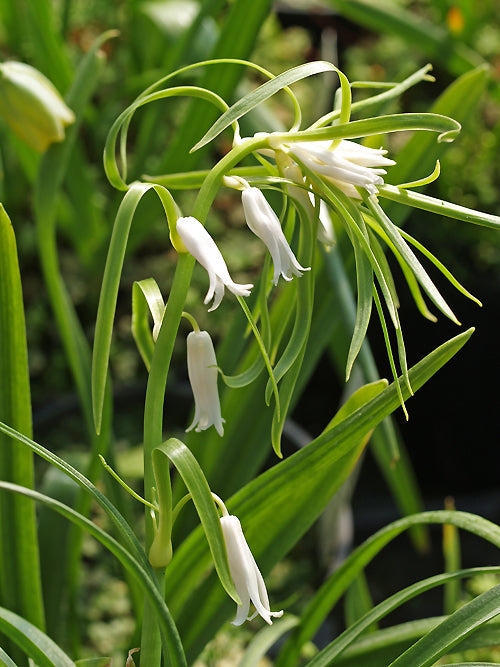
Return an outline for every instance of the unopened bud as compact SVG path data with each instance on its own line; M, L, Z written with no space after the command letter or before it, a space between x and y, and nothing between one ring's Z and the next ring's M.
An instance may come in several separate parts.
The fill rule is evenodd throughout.
M26 64L18 62L5 62L0 65L0 114L15 134L21 139L37 151L45 151L51 143L63 141L65 134L65 127L75 121L74 115L51 82L36 69Z

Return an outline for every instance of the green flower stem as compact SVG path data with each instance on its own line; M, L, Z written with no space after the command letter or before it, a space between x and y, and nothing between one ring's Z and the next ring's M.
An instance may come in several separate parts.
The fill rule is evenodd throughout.
M205 179L199 191L193 210L193 216L203 223L204 223L211 205L220 187L223 176L228 174L242 159L251 153L261 148L270 146L267 137L248 139L236 146L218 162L208 174Z
M166 307L162 323L154 349L148 381L146 394L144 416L144 484L146 500L154 501L152 490L155 483L152 461L152 453L154 448L162 443L163 419L163 409L166 385L174 344L183 311L195 259L187 253L181 253L179 257L169 298ZM144 609L141 643L141 662L151 667L161 664L161 640L156 618L156 612L147 600ZM154 529L153 520L148 509L146 513L146 552L148 553L154 538Z
M171 190L186 189L199 189L210 172L210 170L197 170L193 171L172 174L158 175L143 175L142 179L147 182L152 182L163 186ZM257 178L261 178L269 173L262 165L254 165L248 166L237 167L228 171L225 175L230 176L236 176L248 179Z

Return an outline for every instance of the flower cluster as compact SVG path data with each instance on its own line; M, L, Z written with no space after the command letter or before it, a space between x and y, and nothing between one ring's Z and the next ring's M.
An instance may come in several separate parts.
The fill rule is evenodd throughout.
M342 140L337 146L332 149L332 141L296 142L287 143L279 148L289 154L314 173L324 177L333 183L348 196L354 199L362 199L356 187L362 187L370 194L377 194L377 187L384 184L382 176L387 173L383 167L394 165L394 161L385 157L386 151L382 149L374 149L352 141Z
M330 181L352 199L361 199L358 188L363 188L370 194L376 194L386 172L384 168L393 164L392 160L385 157L386 150L369 148L352 141L343 140L335 144L329 141L287 141L283 143L275 143L269 134L269 148L266 153L286 155L285 177L303 186L304 180L301 169L306 169ZM277 286L280 276L287 282L311 269L299 263L286 238L278 217L261 190L240 178L227 180L229 184L232 180L242 191L242 203L246 222L249 228L267 247L273 262L273 284ZM217 388L217 365L212 342L208 333L196 331L188 335L188 372L195 400L195 414L193 422L187 430L203 431L213 425L219 434L223 436L223 425ZM209 312L215 310L221 303L226 287L236 296L249 296L253 284L237 284L231 277L224 259L215 242L200 221L193 217L180 217L176 223L176 231L185 248L207 271L209 278L209 287L203 303L207 304L213 299ZM329 247L335 243L334 231L328 207L320 200L318 234L318 239ZM311 201L304 190L296 186L291 186L291 192L309 206Z

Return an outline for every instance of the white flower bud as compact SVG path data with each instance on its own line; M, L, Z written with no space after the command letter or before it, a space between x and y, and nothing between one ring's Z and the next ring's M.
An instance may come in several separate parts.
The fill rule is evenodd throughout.
M60 142L64 139L66 126L74 122L74 115L51 82L36 69L26 64L18 62L5 62L0 65L0 113L13 132L34 149L44 151L52 142Z
M301 266L295 257L283 233L279 219L270 205L260 190L254 187L250 187L242 191L242 201L247 224L251 231L259 237L267 247L273 260L274 268L273 283L277 285L280 273L286 281L292 280L293 275L301 276L303 271L310 270Z
M241 625L246 619L250 620L259 614L268 624L272 625L272 617L279 617L283 616L283 611L275 612L270 611L270 606L267 592L264 581L244 536L239 519L232 515L223 515L220 520L226 548L230 572L233 582L241 602L238 606L237 613L232 625ZM250 601L254 606L256 611L253 615L249 616Z
M224 294L224 285L234 294L241 296L249 296L252 284L240 284L234 283L230 276L225 262L217 246L203 225L195 217L184 217L177 220L176 227L178 233L188 252L207 270L209 277L209 289L204 300L206 305L214 296L214 300L209 312L214 310L219 306Z
M208 332L204 331L193 332L187 336L187 361L189 378L195 401L195 413L193 421L187 431L191 430L196 426L195 430L199 432L207 429L213 425L220 436L223 436L223 424L225 420L221 418L221 411L217 384L218 374L216 357L212 341Z

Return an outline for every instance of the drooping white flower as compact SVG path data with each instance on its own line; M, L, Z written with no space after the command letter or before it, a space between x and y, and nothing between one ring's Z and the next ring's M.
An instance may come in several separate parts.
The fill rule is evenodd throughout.
M273 260L274 268L273 283L277 285L280 273L286 281L291 281L294 275L301 277L303 271L311 270L301 266L292 252L281 227L279 219L261 191L253 186L242 190L242 201L247 224L251 231L259 237L267 247Z
M279 617L283 616L283 611L275 612L270 611L269 601L264 581L244 536L239 519L232 515L223 515L220 520L228 558L230 573L241 603L238 607L236 616L232 624L239 626L246 620L250 620L259 614L268 624L272 625L272 617ZM250 601L255 607L255 613L249 616Z
M318 240L328 247L333 247L336 243L335 233L331 217L330 210L327 205L323 200L320 200L318 234Z
M207 270L209 277L209 288L204 301L205 305L214 297L214 301L208 312L215 310L219 305L224 295L224 285L234 294L242 296L249 296L253 284L236 284L231 278L224 260L217 246L207 231L197 219L191 216L179 218L176 224L177 231L188 252Z
M37 151L44 151L53 142L59 142L64 139L66 126L74 122L75 118L73 111L66 105L63 99L54 86L41 72L27 64L19 62L9 61L0 64L0 113L13 131L24 141Z
M211 337L207 331L193 331L188 334L187 341L187 356L188 374L195 401L195 413L193 421L187 431L191 430L196 426L195 430L199 432L207 429L213 425L221 437L224 433L223 424L225 420L221 416L221 411L217 384L218 374L216 357Z
M365 188L370 195L378 193L377 186L384 183L382 176L386 174L385 166L395 165L394 161L385 157L386 150L367 147L353 141L343 140L334 149L330 151L331 141L295 142L285 143L286 150L312 171L330 180L350 198L361 199L355 186Z

